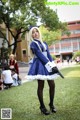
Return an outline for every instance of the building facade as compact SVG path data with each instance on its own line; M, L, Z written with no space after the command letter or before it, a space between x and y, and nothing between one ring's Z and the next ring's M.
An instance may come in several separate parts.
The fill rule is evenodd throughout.
M80 51L80 20L76 21L74 21L68 22L68 28L71 34L69 35L71 36L63 35L61 38L61 40L53 45L51 45L49 49L51 54L53 54L57 56L58 58L59 56L61 60L66 60L68 57L68 59L72 59L73 54L77 51Z
M30 59L30 55L29 46L28 33L28 31L25 35L25 39L21 39L21 38L20 36L21 42L18 42L17 45L16 54L15 52L16 59L17 61L28 62ZM0 30L1 32L2 31L9 42L11 45L14 41L14 40L12 36L5 26L4 24L0 24ZM0 57L1 56L2 58L1 54L1 50L3 46L4 37L3 36L1 33L0 31ZM4 47L4 48L8 48L8 46L7 42L5 42ZM12 51L13 47L11 47L11 51ZM11 53L12 53L13 52L11 52Z

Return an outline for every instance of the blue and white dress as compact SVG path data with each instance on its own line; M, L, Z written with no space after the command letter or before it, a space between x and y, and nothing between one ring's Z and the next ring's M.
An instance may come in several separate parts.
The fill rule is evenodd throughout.
M26 75L27 80L53 80L58 77L58 74L53 74L51 69L51 65L50 67L51 63L53 68L54 64L54 62L49 52L47 44L44 42L43 44L38 40L34 40L30 45L30 50L31 48L32 52L34 55L33 61L31 65L27 76ZM44 47L45 44L45 49Z

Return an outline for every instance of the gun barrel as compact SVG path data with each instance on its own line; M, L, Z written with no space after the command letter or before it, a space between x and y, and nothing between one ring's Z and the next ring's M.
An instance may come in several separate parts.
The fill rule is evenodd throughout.
M63 79L64 77L60 72L59 70L58 73Z
M61 73L57 67L53 67L52 70L53 74L58 73L56 74L60 75L63 79L64 77Z

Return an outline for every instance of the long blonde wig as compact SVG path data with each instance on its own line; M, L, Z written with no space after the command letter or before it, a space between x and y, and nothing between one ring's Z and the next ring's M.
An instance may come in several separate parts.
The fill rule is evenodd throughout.
M39 35L39 39L38 39L42 44L45 50L46 50L46 47L42 40L41 32L40 31L38 27L32 27L29 32L29 44L33 41L33 42L37 42L35 41L34 40L32 37L32 33L33 29L36 29L38 31ZM34 57L34 53L33 55L31 48L30 51L30 58L32 59ZM37 44L40 50L41 50L40 46L38 45L38 41L36 44ZM31 46L29 46L29 47L30 47Z
M29 32L29 38L30 42L34 41L34 39L32 37L32 33L33 29L36 29L38 31L39 35L39 40L42 44L44 47L44 49L46 49L44 44L42 40L42 36L40 31L38 27L32 27Z

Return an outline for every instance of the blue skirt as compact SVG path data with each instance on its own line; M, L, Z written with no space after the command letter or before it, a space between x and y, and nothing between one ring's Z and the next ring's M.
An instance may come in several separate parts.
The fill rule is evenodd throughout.
M30 80L53 80L59 76L58 74L53 74L52 72L50 73L48 72L44 64L37 58L35 58L30 66L30 68L28 74L25 78L29 81Z

